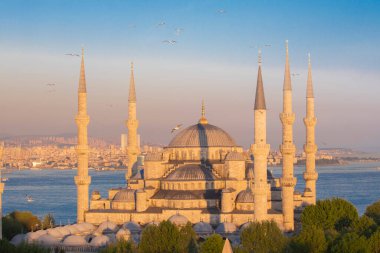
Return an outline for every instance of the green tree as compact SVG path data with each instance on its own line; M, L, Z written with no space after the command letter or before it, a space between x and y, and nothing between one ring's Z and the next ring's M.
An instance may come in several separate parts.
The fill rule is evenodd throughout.
M338 239L334 243L331 248L331 253L371 253L371 250L369 245L368 242L364 236L359 236L358 234L351 232L352 233L347 233L343 235Z
M370 248L372 253L380 253L380 227L376 232L372 234L372 236L368 239Z
M343 199L335 198L331 198L333 199L319 200L317 201L316 205L311 205L306 207L302 213L301 216L302 227L313 226L317 226L325 230L331 229L335 229L340 232L349 229L359 218L358 213L355 207L349 202Z
M130 241L120 240L116 241L118 242L109 245L105 248L100 251L100 253L136 253L137 251L136 245L132 242Z
M51 250L47 248L45 248L36 244L29 244L23 243L17 246L15 246L9 243L7 240L3 239L4 240L0 240L0 252L3 253L51 253Z
M8 215L7 215L2 218L3 232L3 236L9 240L10 240L16 235L21 233L26 232L26 230L21 223L10 216Z
M224 243L223 238L218 234L214 234L210 236L200 245L200 248L199 253L221 253L223 249Z
M39 228L41 228L41 222L38 218L38 217L34 215L29 211L15 211L9 214L9 216L13 218L15 220L21 223L26 230L29 231L35 230Z
M1 239L3 240L0 240L0 252L10 252L8 253L14 252L16 251L16 247L9 242L9 241L5 239Z
M55 220L52 214L48 213L50 214L45 215L42 221L42 228L45 229L50 228L55 226Z
M299 235L293 238L290 244L290 247L293 252L302 253L321 253L326 252L328 245L323 229L316 226L308 226L303 229Z
M197 251L198 246L197 243L197 236L195 232L192 227L192 225L189 221L185 226L180 229L180 240L181 240L180 244L182 247L181 252L196 253Z
M362 236L370 237L374 231L375 231L377 226L373 219L365 215L364 215L356 222L355 222L353 227L355 232L359 235Z
M261 222L253 223L246 228L242 231L240 238L241 238L242 248L248 252L261 253L271 253L282 252L285 248L287 244L287 240L277 225L274 221L265 221Z
M380 200L368 206L366 209L365 215L372 218L377 224L378 225L380 226Z

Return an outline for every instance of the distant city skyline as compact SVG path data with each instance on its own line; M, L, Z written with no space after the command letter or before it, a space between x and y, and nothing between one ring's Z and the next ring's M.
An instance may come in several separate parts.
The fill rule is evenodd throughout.
M209 1L175 2L167 1L1 1L0 6L0 134L23 135L48 135L77 132L73 118L76 112L80 57L64 55L80 53L81 45L85 47L86 72L88 95L89 135L119 141L121 134L127 132L125 125L128 109L129 62L134 61L137 101L137 116L140 122L139 131L143 142L168 144L173 137L170 131L175 125L182 123L184 127L195 124L200 117L201 99L205 99L208 122L227 130L238 144L246 148L253 142L253 109L257 72L257 50L260 45L263 51L263 79L268 112L268 142L276 150L281 142L281 126L279 115L282 109L282 90L285 60L285 39L289 40L293 90L294 108L296 119L294 126L296 146L299 150L305 141L305 129L304 125L307 66L307 53L311 52L318 123L316 127L317 143L319 147L348 147L367 150L380 150L380 119L378 115L380 87L380 53L376 46L380 43L378 10L380 3L375 1L288 1L284 2L272 1ZM175 40L174 44L164 41Z

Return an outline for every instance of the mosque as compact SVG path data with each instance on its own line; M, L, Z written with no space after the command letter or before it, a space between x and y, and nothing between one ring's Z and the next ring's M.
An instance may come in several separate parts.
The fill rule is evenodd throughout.
M128 130L128 143L126 151L129 161L126 176L127 186L108 190L108 196L102 196L95 190L89 200L89 186L91 179L88 173L88 158L87 127L89 120L87 113L85 70L83 53L82 57L78 95L78 113L76 119L78 130L78 144L76 148L78 159L78 174L75 178L77 189L77 223L85 222L97 225L105 221L109 221L115 224L130 222L143 226L147 224L168 220L178 225L183 225L189 222L195 225L196 232L200 233L214 229L216 233L233 233L244 224L254 221L274 220L283 231L294 231L295 216L304 206L316 203L316 181L318 177L315 168L315 155L317 148L315 141L315 126L314 101L310 57L309 55L308 77L306 93L306 114L304 121L306 128L306 141L304 148L306 155L306 167L303 175L306 185L303 193L295 191L296 179L294 175L294 158L296 150L293 140L293 125L295 118L292 108L292 90L289 60L288 43L286 43L286 56L283 92L283 112L279 114L282 125L282 142L280 149L283 158L281 178L275 178L267 168L267 159L270 148L266 136L266 108L260 53L254 108L254 137L248 156L229 134L219 127L213 125L206 119L204 103L200 119L195 124L180 131L161 152L148 153L145 158L144 168L140 171L136 166L140 148L137 144L137 132L139 124L136 113L137 104L133 68L132 64L130 77L128 119L126 123Z
M292 92L288 46L286 42L286 58L283 91L283 112L279 114L282 125L282 142L280 149L282 156L282 176L276 179L267 168L267 161L270 147L266 139L266 107L261 69L261 53L259 52L258 71L254 109L253 143L248 152L244 151L227 132L211 124L206 118L203 102L201 116L197 123L180 131L161 152L147 153L143 169L137 167L137 156L141 153L138 144L137 132L139 123L136 114L136 95L133 68L132 64L129 91L129 112L126 124L128 131L128 144L126 150L128 157L128 169L126 175L127 186L108 190L108 196L102 197L96 190L89 196L89 186L92 178L88 175L88 142L87 127L90 121L87 111L87 97L84 58L83 50L78 93L78 112L75 119L78 129L78 142L76 149L78 160L78 170L74 179L77 187L77 224L70 225L16 235L11 242L16 245L22 242L36 242L49 247L59 247L68 252L91 252L121 238L138 241L143 227L156 224L166 219L181 227L189 222L193 225L194 230L201 238L217 232L234 243L238 243L240 233L250 222L272 220L285 232L292 232L295 228L295 221L305 206L315 204L316 200L316 181L318 177L315 167L315 155L317 148L315 141L315 128L316 122L310 56L308 66L308 76L306 92L306 115L304 119L306 130L306 141L304 147L306 155L306 165L304 174L305 186L303 193L295 191L296 180L293 166L296 149L293 140L293 125L295 118L292 108ZM1 206L1 195L4 185L0 182L0 208ZM0 159L2 149L0 144Z

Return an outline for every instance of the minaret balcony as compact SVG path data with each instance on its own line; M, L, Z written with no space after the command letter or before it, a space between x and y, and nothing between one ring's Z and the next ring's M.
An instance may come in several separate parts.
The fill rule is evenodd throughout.
M88 146L89 145L77 145L75 148L76 151L78 155L85 155L89 153Z
M297 182L297 178L293 177L286 177L284 178L280 178L280 183L282 187L293 187L295 186Z
M91 182L91 177L89 176L75 176L74 179L76 185L89 185Z
M307 143L309 144L305 144L303 147L304 150L306 154L314 154L316 153L318 148L316 144L312 143Z
M270 145L268 144L252 144L251 147L251 152L252 152L254 156L268 156L270 148Z
M280 119L283 125L293 125L295 120L295 114L293 113L280 113Z
M284 144L280 145L280 151L284 157L285 154L286 155L294 155L296 151L296 150L295 146L296 145L288 143L290 144Z
M305 126L308 127L313 127L315 126L317 122L317 118L315 117L307 117L303 119L304 121Z
M318 178L318 173L316 172L304 172L303 175L304 180L307 181L312 181L312 180L316 181Z
M137 119L128 119L127 121L126 119L126 124L127 128L138 128L139 122Z

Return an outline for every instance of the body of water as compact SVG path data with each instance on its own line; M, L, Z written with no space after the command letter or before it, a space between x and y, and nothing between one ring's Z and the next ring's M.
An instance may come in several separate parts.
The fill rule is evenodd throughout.
M49 213L53 214L57 223L65 224L69 221L72 222L76 220L76 187L73 179L76 174L76 170L21 170L3 174L3 177L9 178L5 186L5 190L3 194L3 214L11 212L15 210L29 210L40 217ZM357 208L360 214L364 213L366 206L380 199L380 163L368 163L366 164L354 164L342 166L329 166L318 168L319 178L317 182L317 199L323 199L333 197L338 197L346 199L353 203ZM92 178L92 182L90 186L90 192L95 189L100 191L103 197L108 195L108 188L120 187L125 185L125 171L100 171L90 170L90 174ZM304 168L296 166L295 171L298 181L296 189L303 192L304 182L302 175ZM279 177L281 174L281 167L270 167L274 176ZM34 202L27 202L26 196L33 196Z

